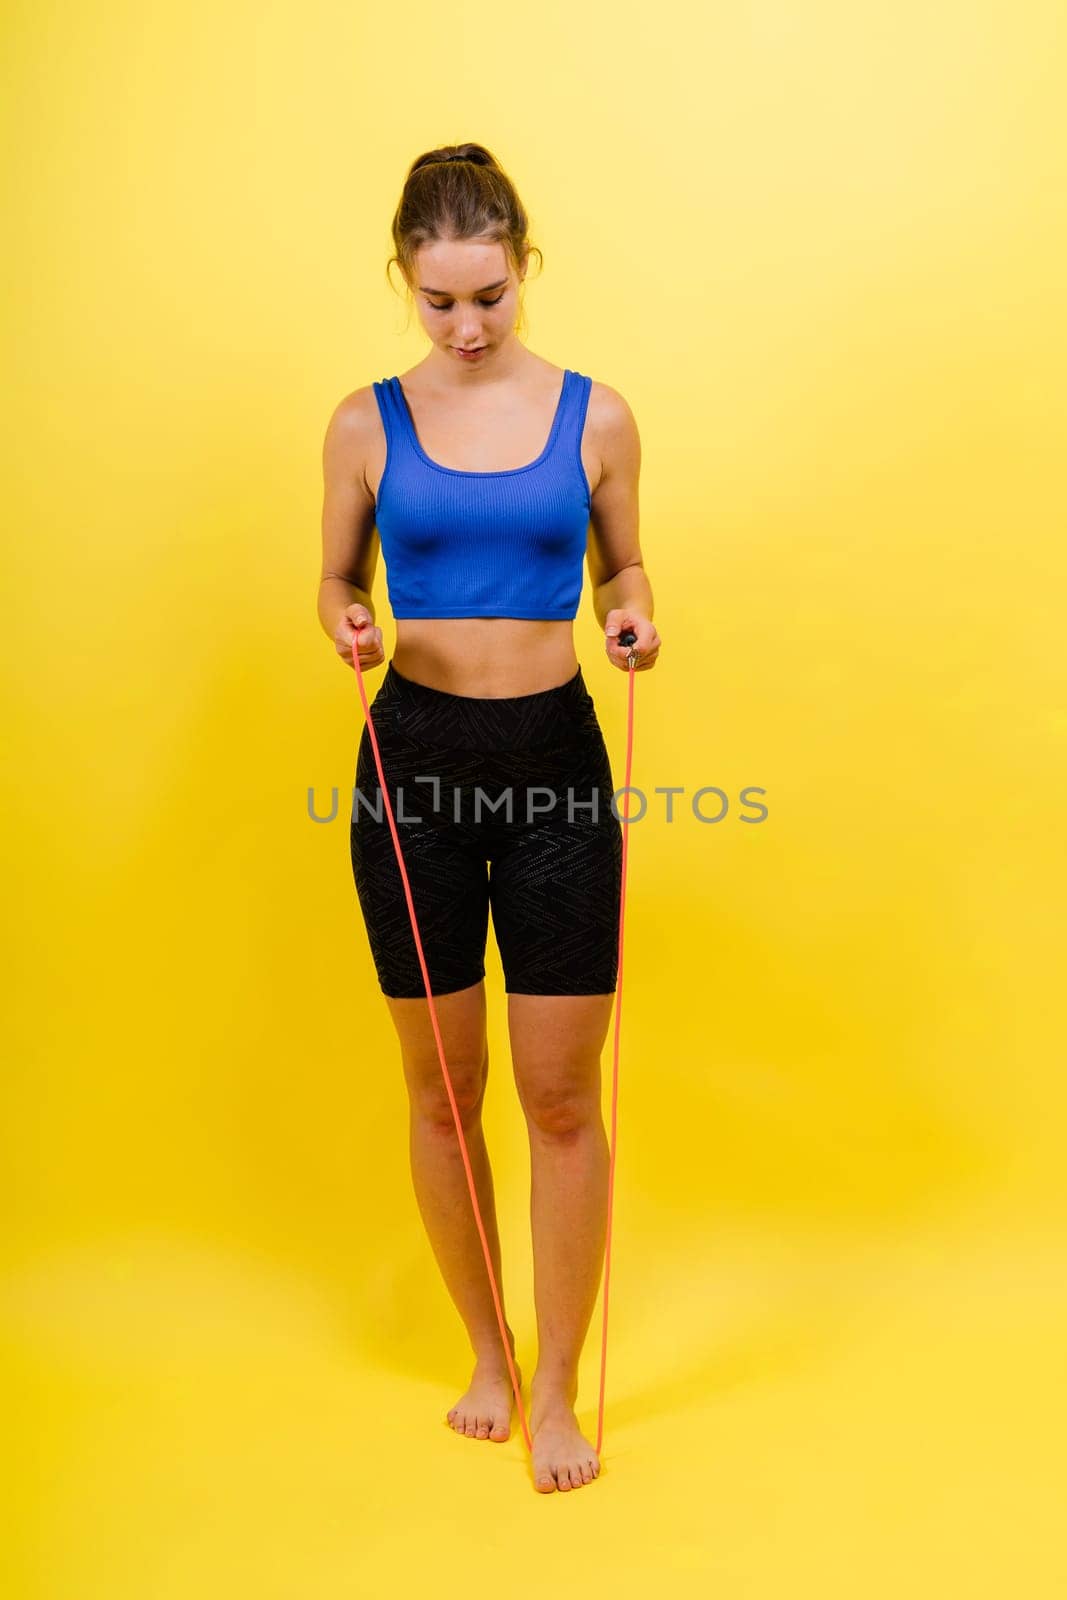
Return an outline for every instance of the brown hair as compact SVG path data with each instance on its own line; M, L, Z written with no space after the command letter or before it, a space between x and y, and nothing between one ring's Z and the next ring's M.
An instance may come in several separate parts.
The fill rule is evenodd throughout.
M408 170L400 201L391 223L395 252L386 265L387 278L394 263L399 265L411 297L415 271L415 254L422 245L431 241L487 238L500 243L517 275L533 250L544 263L540 249L528 241L528 217L512 182L488 149L475 142L433 149L419 156ZM520 301L520 326L526 312Z

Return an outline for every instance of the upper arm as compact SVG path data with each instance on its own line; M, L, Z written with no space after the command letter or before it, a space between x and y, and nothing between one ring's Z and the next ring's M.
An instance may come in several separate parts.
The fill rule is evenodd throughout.
M593 426L594 440L601 459L601 474L591 500L591 521L587 539L587 559L591 582L596 587L612 578L625 567L643 564L639 540L639 513L638 496L641 455L640 439L635 419L626 400L610 386L594 382L590 395L588 421Z
M339 403L329 421L323 445L322 576L340 576L370 595L380 550L380 540L375 524L375 502L367 484L365 470L368 444L377 415L373 390L368 387L354 392Z

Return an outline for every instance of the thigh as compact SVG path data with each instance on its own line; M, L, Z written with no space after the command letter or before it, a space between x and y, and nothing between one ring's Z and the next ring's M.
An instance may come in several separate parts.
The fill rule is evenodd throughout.
M444 1059L460 1113L475 1111L484 1093L488 1070L485 985L482 981L461 990L433 996ZM424 995L422 999L386 998L386 1002L400 1043L405 1080L412 1108L445 1125L453 1121L429 1006Z
M487 861L472 830L453 820L447 806L434 807L434 788L416 780L436 770L425 751L399 738L379 735L379 747L403 862L403 875L366 730L360 748L350 828L350 851L353 875L381 991L390 999L425 1001L426 987L407 900L409 890L433 996L468 990L483 980L489 909Z
M523 772L523 783L515 785L513 821L498 833L492 854L489 887L493 926L504 967L506 993L534 995L606 995L614 992L617 979L618 926L621 888L622 824L612 809L613 783L607 752L599 729L593 726L575 747L542 753Z
M507 1000L508 1027L514 1075L520 1103L529 1121L547 1130L564 1131L598 1111L601 1098L601 1058L615 995L535 995L511 992Z

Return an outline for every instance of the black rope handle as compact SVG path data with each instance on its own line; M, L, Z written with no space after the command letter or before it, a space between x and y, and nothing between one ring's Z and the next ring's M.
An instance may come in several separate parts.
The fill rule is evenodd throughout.
M619 634L618 639L619 644L630 646L627 663L631 669L635 667L638 654L637 650L632 648L635 644L637 636L634 630L628 628Z

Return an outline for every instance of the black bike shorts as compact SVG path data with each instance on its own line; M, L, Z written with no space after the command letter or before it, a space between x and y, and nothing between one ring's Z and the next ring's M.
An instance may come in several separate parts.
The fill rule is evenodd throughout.
M489 698L454 695L405 678L390 664L370 708L433 995L458 991L482 980L490 908L508 993L578 995L612 993L616 988L623 825L613 806L614 787L608 752L581 670L565 684L528 695ZM426 989L367 726L359 743L350 830L352 872L381 991L393 998L425 997Z

